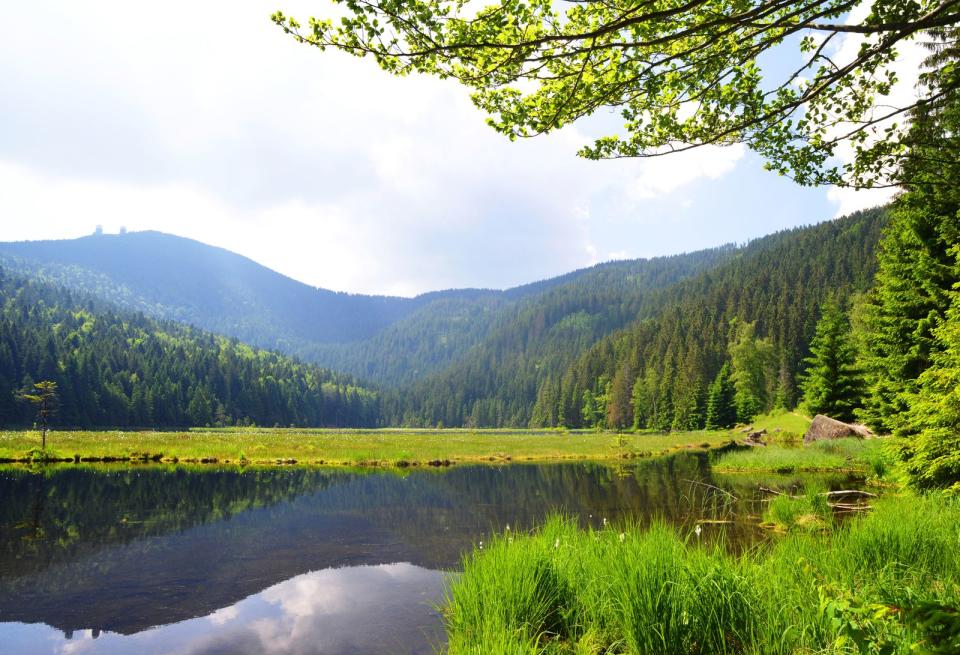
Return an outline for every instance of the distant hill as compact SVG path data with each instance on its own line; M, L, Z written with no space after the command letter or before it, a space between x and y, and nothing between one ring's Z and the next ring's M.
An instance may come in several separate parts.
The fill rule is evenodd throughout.
M237 337L249 343L296 353L317 343L350 341L370 337L430 300L347 294L315 288L292 279L227 250L169 234L149 231L112 235L100 234L69 240L0 243L0 262L10 269L41 277L71 288L90 292L119 304L158 317L187 322L202 328Z
M592 317L589 328L577 327L578 338L590 341L628 323L638 299L652 289L663 287L718 263L734 251L728 246L679 256L607 263L507 290L460 289L433 292L407 298L338 293L302 284L232 252L181 237L150 231L111 235L100 234L69 240L0 243L0 265L26 276L92 294L121 306L157 318L174 320L233 337L256 346L276 350L383 385L396 386L416 381L452 365L494 332L516 320L529 321L530 307L543 300L543 320L550 321L583 312Z
M601 399L618 427L695 428L703 418L704 391L726 357L732 319L754 323L757 337L772 340L783 393L793 397L823 299L831 294L842 300L869 287L875 267L875 249L887 215L881 209L767 236L742 246L729 245L682 255L605 263L509 290L458 289L429 293L411 299L343 294L309 287L223 249L156 232L93 236L72 240L0 244L0 264L41 284L61 285L158 318L182 322L300 357L378 389L378 422L385 425L584 426L584 394ZM638 392L653 409L642 409Z
M455 291L436 298L372 337L355 343L325 345L312 352L311 359L331 368L388 386L402 386L421 380L463 361L479 349L493 348L503 355L510 353L531 358L543 350L561 347L571 352L578 352L601 337L631 322L649 294L716 266L734 254L737 249L730 245L683 255L604 263L548 280L503 291Z
M64 289L52 283L25 278L0 269L0 426L26 426L34 420L34 407L15 401L15 393L43 379L57 382L60 402L55 424L72 427L177 427L219 425L374 426L380 421L378 393L360 386L348 377L272 352L255 349L233 340L171 321L162 321L116 307L87 293Z

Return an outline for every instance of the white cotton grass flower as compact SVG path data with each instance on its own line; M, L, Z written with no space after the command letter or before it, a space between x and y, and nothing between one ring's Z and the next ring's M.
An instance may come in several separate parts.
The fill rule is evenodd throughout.
M608 522L607 518L604 517L602 521L604 529L606 527L607 527Z
M700 537L702 530L701 525L698 524L695 528L694 532L698 538Z
M483 548L483 540L479 541L479 549L482 550Z

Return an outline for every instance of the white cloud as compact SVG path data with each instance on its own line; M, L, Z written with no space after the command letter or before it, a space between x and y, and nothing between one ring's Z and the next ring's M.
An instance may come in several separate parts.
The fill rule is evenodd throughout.
M908 106L917 100L917 85L923 61L928 54L918 41L905 41L897 45L898 56L891 68L895 73L898 80L887 97L878 98L874 111L876 116L881 116L895 107ZM899 190L895 188L858 190L846 188L830 188L827 192L828 199L836 205L836 216L842 216L858 210L879 206L890 202ZM863 35L847 34L839 43L831 58L840 66L855 59L864 40ZM871 11L872 2L863 2L848 14L847 24L861 23ZM854 160L854 148L848 141L838 146L837 157L842 163ZM877 124L874 129L879 139L885 127L893 122L904 123L904 118L900 116ZM835 133L846 131L847 127L839 126Z
M827 190L827 197L836 207L835 217L845 216L860 210L881 206L890 202L896 193L896 189L879 189L859 190L847 188L832 187Z
M730 175L744 156L743 147L711 148L654 160L587 162L573 156L589 126L568 127L549 137L511 143L489 129L461 86L421 76L396 80L367 62L298 45L267 20L276 7L302 18L322 9L304 0L284 0L276 5L254 0L195 2L173 0L158 7L106 0L90 4L38 0L0 6L0 78L5 81L0 117L0 240L67 237L90 233L94 225L163 230L228 248L311 284L340 290L405 294L452 286L507 286L560 273L595 262L606 251L635 256L643 246L666 252L688 249L683 234L671 234L672 214L649 204L678 194L678 202L688 202L704 183Z
M218 609L207 617L207 620L215 626L223 626L230 622L235 620L239 615L239 611L238 606L234 605Z
M727 147L705 146L681 153L668 155L642 161L641 170L630 190L630 195L637 201L653 198L671 193L686 186L699 179L717 179L729 173L744 156L747 150L743 144L735 144Z

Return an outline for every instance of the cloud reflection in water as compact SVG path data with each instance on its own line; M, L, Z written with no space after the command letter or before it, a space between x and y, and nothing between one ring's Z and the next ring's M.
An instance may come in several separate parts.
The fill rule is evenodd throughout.
M207 616L148 630L129 636L106 632L95 639L91 631L75 632L70 640L46 625L19 625L13 642L15 655L47 652L61 655L88 654L241 655L294 655L374 653L431 653L444 640L441 620L433 606L442 599L445 574L404 563L321 570L294 577Z

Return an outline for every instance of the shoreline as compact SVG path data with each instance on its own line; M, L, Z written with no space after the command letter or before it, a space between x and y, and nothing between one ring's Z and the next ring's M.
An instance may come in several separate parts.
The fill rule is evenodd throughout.
M731 434L724 432L636 433L479 430L363 430L353 431L240 428L236 430L162 432L148 431L49 432L46 452L40 451L40 434L32 431L0 431L0 465L132 464L266 466L397 468L442 468L462 464L491 464L587 461L618 462L669 455L680 451L709 452L731 446Z

